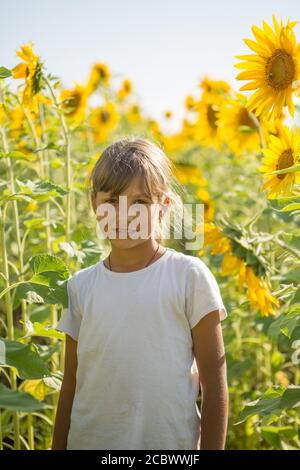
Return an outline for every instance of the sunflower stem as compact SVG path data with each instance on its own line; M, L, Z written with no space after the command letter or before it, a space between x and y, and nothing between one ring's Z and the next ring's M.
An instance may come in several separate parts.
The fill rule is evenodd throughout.
M66 122L64 115L60 107L52 86L46 76L43 76L44 80L49 90L55 106L62 127L66 152L65 155L66 160L65 171L65 175L66 189L68 192L66 196L66 202L65 223L66 229L65 233L66 237L66 240L69 244L71 233L71 199L72 195L71 190L71 181L72 177L71 168L71 145L68 128ZM66 252L66 261L68 262L69 255Z
M0 241L2 260L5 278L6 290L9 288L9 271L7 253L6 247L5 230L5 218L6 206L5 204L3 211L0 207ZM9 340L14 340L14 331L13 312L11 295L9 289L5 295L4 302L5 306L5 310L7 318L7 335ZM17 411L13 411L13 422L14 426L13 430L14 434L14 448L19 451L20 447L20 429L19 416ZM17 390L17 381L16 372L14 368L10 368L10 382L12 390Z

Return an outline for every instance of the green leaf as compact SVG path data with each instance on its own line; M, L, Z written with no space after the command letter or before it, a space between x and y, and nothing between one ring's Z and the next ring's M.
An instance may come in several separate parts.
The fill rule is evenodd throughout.
M29 220L26 220L23 222L25 226L29 229L33 229L42 228L45 224L45 218L41 217L39 218L33 218Z
M296 165L290 166L286 168L279 170L278 170L271 172L265 174L269 175L280 174L284 174L299 171L300 169L300 164L298 164Z
M58 331L54 328L50 326L46 326L38 322L36 322L32 323L30 320L26 320L26 333L25 337L34 336L39 336L53 338L60 339L64 340L64 334Z
M46 150L47 149L58 150L61 154L62 152L62 146L57 145L53 142L51 142L46 145L45 145L42 147L36 148L32 151L35 153Z
M230 381L236 379L241 379L246 372L251 368L252 364L252 360L249 358L246 359L241 361L233 360L229 355L227 359L228 367L228 380Z
M24 154L23 152L19 151L11 151L7 153L0 151L0 158L11 158L19 160L35 161L35 157L31 154Z
M7 202L16 200L17 201L22 201L31 202L32 200L32 198L25 194L19 193L10 195L6 196L1 196L0 199L0 204L1 202L5 203Z
M56 256L48 254L40 254L34 256L30 258L29 263L32 270L34 274L30 280L31 283L35 283L44 285L54 287L56 286L58 281L63 281L69 278L69 273L67 268L63 260Z
M300 282L300 267L298 267L290 271L283 276L282 277L283 280L290 282L295 282L299 284Z
M54 287L50 287L46 285L38 284L33 282L29 282L19 285L16 289L16 295L18 299L26 299L27 302L31 304L52 304L50 305L60 304L64 307L68 307L67 284L67 280L59 286Z
M295 210L299 210L300 208L300 203L293 203L289 204L282 209L279 210L279 212L289 212Z
M265 416L273 414L277 415L281 415L282 411L288 409L300 406L300 386L290 386L286 388L274 386L274 387L270 389L261 397L259 399L249 403L246 405L240 414L239 421L234 424L239 424L243 422L251 416L256 415Z
M43 379L44 382L46 386L58 392L61 388L61 386L63 378L63 374L59 371L56 372L51 374L51 376Z
M286 244L287 244L298 250L300 250L300 234L297 233L285 232L282 235L282 237ZM300 208L300 203L299 205L299 210Z
M244 133L253 133L253 128L249 127L251 126L244 125L240 125L239 127L238 125L238 131Z
M284 426L280 427L272 426L265 426L261 428L262 436L269 444L275 448L280 448L281 444L281 440L284 438L292 439L296 437L297 437L298 433L297 429L291 426Z
M2 384L0 384L0 407L6 409L4 410L16 411L31 412L35 411L40 410L46 407L46 405L39 401L29 394L15 390L12 390L6 387Z
M22 193L25 193L32 196L35 199L42 201L47 200L51 197L61 197L69 193L64 188L48 180L34 182L30 180L23 182L17 179L16 180Z
M37 303L61 304L66 308L68 303L67 284L69 276L68 270L62 259L56 256L48 254L40 254L30 257L29 263L33 273L32 277L26 282L22 282L16 286L16 295L18 299L26 299L27 302L32 304ZM1 295L5 295L3 290Z
M9 367L14 367L17 369L18 375L21 379L35 379L49 376L50 372L46 364L38 353L36 346L32 343L28 344L21 343L17 341L13 341L1 338L0 341L0 364Z
M10 77L12 74L10 70L3 66L1 66L0 69L0 79L4 79Z
M293 332L296 327L300 325L300 312L298 309L290 310L287 314L281 314L278 318L274 319L268 329L268 335L272 337L277 337L281 333L289 338L291 338Z
M57 341L57 342L47 345L36 344L37 349L40 356L43 360L45 362L47 362L52 357L55 352L59 352L61 347L60 342Z
M300 286L299 286L293 297L291 301L291 304L295 304L300 303Z

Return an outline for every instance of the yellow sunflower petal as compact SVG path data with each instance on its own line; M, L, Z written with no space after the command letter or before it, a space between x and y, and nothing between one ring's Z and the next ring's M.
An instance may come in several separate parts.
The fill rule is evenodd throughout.
M15 79L21 78L25 78L27 75L27 68L28 70L27 64L23 62L14 67L11 71L13 78L17 78Z
M240 80L244 80L261 79L261 80L263 79L263 75L262 73L260 74L256 71L258 70L248 70L239 73L236 78Z
M240 91L246 91L255 90L260 87L261 83L262 82L254 81L253 81L246 84L239 88Z
M294 104L292 98L292 93L288 91L287 90L286 97L286 103L288 107L288 109L292 117L294 117L295 109Z
M273 44L272 43L267 36L265 36L264 32L260 30L257 26L253 25L252 27L252 31L256 39L259 43L262 42L266 46L268 46L271 54L273 46Z
M276 37L271 27L263 20L262 22L264 31L267 37L268 36L274 44L274 41L275 43Z
M264 63L264 59L256 54L245 54L247 55L242 55L236 56L234 57L245 61L251 61L255 62Z
M269 52L260 42L259 44L250 39L244 39L244 41L249 48L260 55L264 57L268 57L269 53Z

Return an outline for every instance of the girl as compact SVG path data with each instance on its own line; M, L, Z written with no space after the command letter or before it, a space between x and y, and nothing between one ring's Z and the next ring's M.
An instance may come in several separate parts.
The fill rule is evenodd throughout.
M220 321L227 316L218 285L211 271L200 258L177 251L162 244L162 222L167 211L181 200L177 190L171 162L160 148L146 139L127 137L115 142L105 149L93 169L91 176L92 189L91 204L99 222L106 220L97 211L106 204L118 211L120 196L125 196L128 208L135 203L144 210L148 224L146 237L133 237L132 223L134 219L126 210L109 219L110 227L107 232L111 250L106 258L89 267L77 271L68 281L68 306L57 325L57 330L66 332L66 350L64 375L57 410L52 449L142 449L147 450L224 449L227 429L228 395L224 346ZM201 415L196 402L201 387Z

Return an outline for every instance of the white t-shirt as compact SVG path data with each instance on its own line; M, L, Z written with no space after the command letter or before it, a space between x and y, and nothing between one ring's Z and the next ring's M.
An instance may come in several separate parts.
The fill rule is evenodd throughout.
M146 450L187 450L199 449L201 415L196 402L199 392L199 376L193 352L191 330L205 315L214 310L221 309L221 319L227 318L227 314L216 279L205 263L197 257L181 253L168 247L166 252L155 262L140 270L124 273L110 271L101 260L89 267L77 271L68 281L68 308L64 310L56 329L65 332L78 341L77 348L78 359L77 378L67 445L67 449Z

